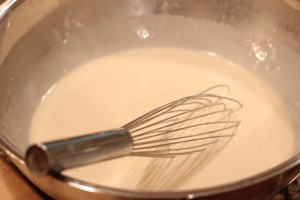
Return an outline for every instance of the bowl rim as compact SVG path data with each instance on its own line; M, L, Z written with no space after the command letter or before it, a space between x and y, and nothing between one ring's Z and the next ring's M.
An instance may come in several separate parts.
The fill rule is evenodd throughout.
M95 194L115 196L115 197L145 199L175 199L182 198L189 199L202 198L220 195L224 193L242 190L252 186L258 185L263 182L276 177L281 178L284 172L286 172L294 168L299 168L299 174L300 172L300 152L298 154L276 166L259 174L237 181L226 184L210 187L205 188L184 190L172 191L143 191L129 190L98 185L85 181L67 176L60 173L58 174L46 175L45 177L49 179L49 182L53 181L57 181L62 184L81 191L86 192L91 192ZM24 157L19 157L13 150L8 147L4 149L4 150L7 155L15 161L18 161L17 165L23 173L22 168L28 172L26 166ZM3 141L0 139L1 143ZM296 176L292 177L295 178Z
M292 168L298 166L300 169L300 153L294 157L272 168L257 175L241 180L233 182L228 184L224 184L217 186L199 189L194 189L174 191L141 191L127 190L107 187L89 183L90 182L80 180L67 176L61 174L53 175L53 177L70 185L76 188L83 190L92 191L98 193L105 193L110 194L127 197L134 197L139 198L143 197L158 198L164 198L162 197L173 198L188 197L188 199L192 199L202 197L221 194L226 192L235 191L251 186L280 175L284 172Z

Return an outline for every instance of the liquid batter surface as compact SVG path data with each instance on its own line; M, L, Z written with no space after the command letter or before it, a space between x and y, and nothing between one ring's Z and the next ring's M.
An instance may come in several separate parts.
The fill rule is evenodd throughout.
M99 58L83 65L68 74L53 86L43 98L32 120L30 135L30 142L46 141L119 127L154 108L176 99L197 93L212 86L220 84L228 84L231 89L228 95L242 102L244 108L236 113L236 118L242 121L241 126L234 137L217 154L207 159L202 159L200 155L191 155L172 158L161 158L125 157L68 170L62 173L69 176L104 186L124 189L153 190L180 190L204 188L232 182L258 174L284 161L292 156L294 152L294 135L290 121L284 105L271 88L263 81L244 69L210 53L204 53L195 51L172 48L148 48L124 51Z

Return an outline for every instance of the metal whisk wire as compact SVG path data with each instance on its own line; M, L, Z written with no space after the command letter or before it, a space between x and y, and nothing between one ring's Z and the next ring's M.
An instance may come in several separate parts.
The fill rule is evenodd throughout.
M220 138L225 137L232 137L234 134L234 130L230 133L223 133L227 130L237 128L241 122L233 120L207 121L203 123L198 123L181 127L175 127L181 124L191 121L199 120L203 121L203 119L213 115L222 115L219 117L228 117L233 112L233 108L227 108L226 104L222 100L230 101L238 105L238 107L242 107L242 104L238 101L229 97L206 93L218 87L225 87L229 89L228 85L217 85L195 95L182 98L162 106L146 114L127 124L124 127L128 129L133 139L133 148L131 155L137 156L160 157L173 157L173 156L189 154L204 151L209 146L219 141ZM202 131L192 134L188 133L181 133L185 130L190 129L195 129L201 126L211 126L213 125L223 125L216 128ZM193 113L204 110L205 108L208 112L194 116ZM218 101L214 101L209 98L216 98ZM172 136L173 137L163 137L167 135ZM188 108L183 107L188 106Z
M170 157L200 152L204 151L224 138L229 138L233 136L241 121L232 120L232 113L237 109L242 107L242 104L238 101L229 97L210 93L215 89L223 87L229 89L228 85L216 85L197 94L178 99L155 109L128 123L120 128L59 140L35 144L28 148L25 158L28 169L35 174L39 174L56 173L62 170L90 163L111 159L122 156ZM237 108L233 109L233 105Z

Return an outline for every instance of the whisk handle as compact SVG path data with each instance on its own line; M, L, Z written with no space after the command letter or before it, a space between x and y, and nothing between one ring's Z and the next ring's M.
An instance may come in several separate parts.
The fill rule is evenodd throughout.
M62 170L109 159L131 154L133 144L131 135L129 133L125 128L120 128L86 135L43 143L35 144L29 147L25 156L25 160L27 167L31 173L38 175L43 175L51 173L56 173Z

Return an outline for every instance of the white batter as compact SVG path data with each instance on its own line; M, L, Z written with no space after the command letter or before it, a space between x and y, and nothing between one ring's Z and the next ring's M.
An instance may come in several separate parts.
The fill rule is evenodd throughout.
M171 159L131 157L126 157L65 171L64 174L83 180L109 187L128 189L151 190L176 190L191 189L214 186L231 182L255 175L272 167L291 157L294 152L294 134L284 105L272 90L261 80L244 69L218 57L195 51L170 48L150 48L126 51L99 58L83 65L67 75L54 85L44 97L33 118L31 128L30 142L45 141L119 127L146 112L161 105L184 96L190 95L218 84L228 84L231 88L230 96L243 103L244 109L237 112L237 118L243 122L236 135L220 152L204 162L197 156L183 156Z

